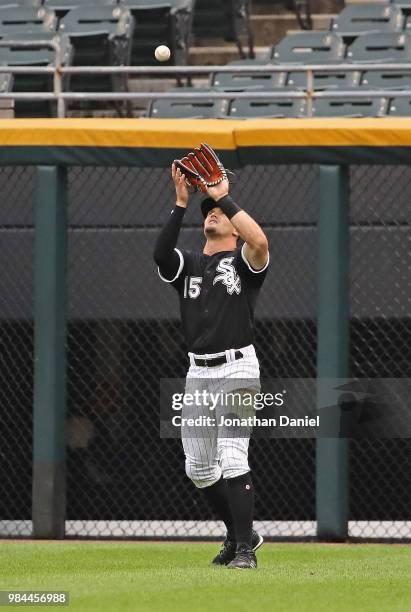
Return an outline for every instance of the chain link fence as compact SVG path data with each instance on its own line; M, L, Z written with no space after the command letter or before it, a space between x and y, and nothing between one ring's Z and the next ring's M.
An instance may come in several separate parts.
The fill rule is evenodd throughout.
M34 213L34 168L24 167L0 166L0 190L2 194L0 232L1 263L0 270L0 479L0 535L23 535L30 529L31 505L32 422L33 388L33 323L32 319L33 303Z
M174 203L174 192L168 169L71 167L68 173L69 230L68 251L68 321L67 508L66 535L73 536L142 537L209 537L223 535L222 526L205 505L202 495L186 477L181 442L159 437L158 406L160 378L185 377L188 361L179 319L178 300L172 288L159 281L152 255L155 240ZM242 167L232 188L233 195L263 226L270 240L271 266L256 309L256 346L263 378L313 378L316 372L317 173L314 165L259 166ZM409 274L410 208L408 167L358 167L351 168L351 375L362 377L406 377L409 366ZM2 344L1 426L2 436L0 535L28 535L31 510L31 424L32 384L33 168L0 168L0 178L6 194L1 211L2 252L0 337ZM250 448L250 461L256 486L256 522L264 536L315 536L315 441L308 439L253 439ZM405 537L410 535L408 463L410 447L406 439L351 442L351 536ZM203 238L198 196L194 196L186 215L179 243L183 248L202 249Z
M352 166L350 171L351 215L351 255L350 284L351 317L350 332L350 375L355 377L374 378L409 378L411 374L411 279L410 275L411 255L411 166ZM411 468L411 445L409 439L353 440L350 446L350 506L351 512L350 535L360 537L411 537Z

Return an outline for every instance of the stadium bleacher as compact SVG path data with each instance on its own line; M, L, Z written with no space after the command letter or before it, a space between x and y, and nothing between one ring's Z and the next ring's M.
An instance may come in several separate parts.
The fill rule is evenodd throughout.
M6 99L0 99L0 118L5 119L14 118L14 101L8 98ZM13 76L10 74L0 74L0 93L11 93L13 86Z
M192 22L193 0L122 0L121 4L129 9L137 24L133 38L131 58L133 65L155 65L156 61L153 55L153 47L154 41L160 41L171 49L171 56L169 61L163 65L184 65L188 63L188 59Z
M386 115L388 110L388 98L379 98L329 98L325 99L323 98L315 100L313 106L313 116L316 117L381 117Z
M344 40L339 35L332 32L305 32L287 36L277 45L272 47L271 54L272 60L279 64L313 64L335 63L343 61L345 50Z
M57 41L63 48L63 66L92 66L157 65L152 52L157 44L165 44L171 48L171 59L163 65L184 65L190 62L190 43L206 44L212 31L213 40L219 37L223 48L231 40L237 44L239 60L227 63L234 67L243 66L244 70L230 73L214 71L207 81L199 79L188 91L210 93L210 97L179 100L165 98L152 100L145 105L145 115L152 117L265 117L304 116L309 106L300 98L275 98L274 93L282 91L306 91L308 74L295 69L310 64L324 64L328 69L314 72L312 80L314 92L328 91L347 92L344 98L314 98L312 109L314 116L358 116L411 115L408 98L394 97L394 92L411 91L411 69L400 68L405 63L411 63L411 0L347 5L339 14L330 16L328 30L292 32L265 49L254 46L252 21L252 3L214 0L61 0L7 0L0 7L0 42L0 64L15 66L53 66L56 62L53 49L42 46L44 41ZM78 92L126 92L136 88L139 80L120 73L113 75L77 75L63 80L63 89ZM6 86L14 92L52 92L52 74L32 75L16 74L13 78L4 74ZM15 116L55 116L55 101L18 101L14 105ZM270 98L237 98L234 93L265 91L270 92ZM69 110L76 112L86 108L91 112L100 106L96 103L76 105L69 104ZM381 92L380 96L361 97L350 96L351 90ZM366 66L393 62L395 69L374 71ZM133 106L116 105L116 111L133 115ZM213 99L212 91L227 92L227 99ZM357 69L348 71L337 70L342 62L352 65ZM267 71L250 72L252 66L267 66ZM33 43L23 49L11 41L21 41ZM274 73L271 67L279 64L285 68ZM107 113L113 108L105 103ZM170 91L186 91L182 87ZM260 49L254 59L254 49ZM147 82L142 80L141 91Z
M0 11L0 38L10 38L17 33L42 33L55 32L57 27L57 19L55 13L44 7L18 7L2 8Z
M81 0L42 0L42 5L54 11L59 20L66 15L69 11L80 8L89 6L100 7L107 6L114 7L118 4L117 0L94 0L90 2L85 2Z
M58 30L60 34L68 36L74 49L74 57L73 66L120 66L130 64L132 36L134 28L134 20L128 8L117 6L103 6L72 9L60 19ZM128 91L127 75L94 75L91 80L88 74L74 75L70 84L74 91L92 92L117 91Z
M51 49L47 48L36 42L35 36L27 33L13 35L13 40L31 41L31 48L23 48L11 45L10 47L0 47L0 66L4 65L20 67L47 66L55 66L55 52ZM44 93L53 91L53 76L49 74L35 74L22 72L14 75L12 91L17 93L22 92ZM56 101L43 100L16 100L14 106L15 117L52 117L57 115ZM58 37L61 50L61 65L68 66L72 64L73 50L68 37ZM66 90L69 85L69 80L66 76L63 80L63 86ZM37 40L44 40L46 36L42 34L37 35ZM48 39L53 40L52 35Z
M359 35L394 32L401 32L404 25L404 16L400 8L392 4L361 4L357 5L349 5L331 22L331 30L341 36L346 44L348 44Z
M1 4L1 8L7 8L28 7L38 7L43 5L43 0L3 0L5 1Z
M411 116L411 93L409 97L395 97L390 99L389 113L387 113L391 116Z
M302 117L306 116L306 99L283 98L273 99L260 99L255 100L241 99L233 99L230 103L228 111L228 117L239 119L245 119L258 117L271 118Z
M259 60L243 60L232 62L229 65L238 66L244 66L244 72L238 73L216 72L210 76L210 87L214 87L226 91L240 91L254 89L270 89L285 86L286 74L279 72L273 72L270 68L270 63L267 63L267 60ZM254 66L259 65L267 66L267 72L247 72L246 65Z
M183 100L169 99L161 99L153 101L150 106L148 115L151 117L172 118L217 118L227 115L228 100L214 99L210 97L199 100L187 98Z

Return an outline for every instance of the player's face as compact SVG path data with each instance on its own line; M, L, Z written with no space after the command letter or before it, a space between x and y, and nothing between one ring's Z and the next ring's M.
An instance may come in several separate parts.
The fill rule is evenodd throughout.
M219 237L224 238L233 235L237 236L235 229L231 222L218 206L209 211L205 219L204 224L204 232L206 237L212 237L214 238Z

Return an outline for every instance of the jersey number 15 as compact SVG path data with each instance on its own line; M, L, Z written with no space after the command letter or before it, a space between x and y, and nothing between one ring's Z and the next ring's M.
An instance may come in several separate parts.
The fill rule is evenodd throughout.
M191 299L196 299L200 294L201 289L202 277L190 277L186 276L184 280L184 298L187 298L187 294Z

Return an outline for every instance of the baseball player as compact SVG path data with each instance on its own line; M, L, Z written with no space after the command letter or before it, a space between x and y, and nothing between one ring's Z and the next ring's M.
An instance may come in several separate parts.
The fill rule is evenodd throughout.
M253 218L238 206L229 195L229 184L224 168L212 149L204 143L198 149L172 164L172 176L176 192L176 205L157 239L154 255L160 278L174 287L179 295L182 323L189 353L190 366L187 375L186 384L204 382L205 388L212 381L225 381L231 390L244 387L243 379L259 381L259 365L253 344L254 307L269 265L269 253L267 239L263 231ZM253 528L254 490L248 462L249 430L247 434L231 434L216 422L197 433L183 426L181 431L185 458L186 473L196 487L202 490L208 502L226 526L227 534L221 550L211 563L231 568L257 568L255 551L263 544L263 539ZM206 242L202 252L194 252L176 248L179 233L189 198L188 184L208 195L201 204ZM239 238L244 242L241 247L237 245Z

